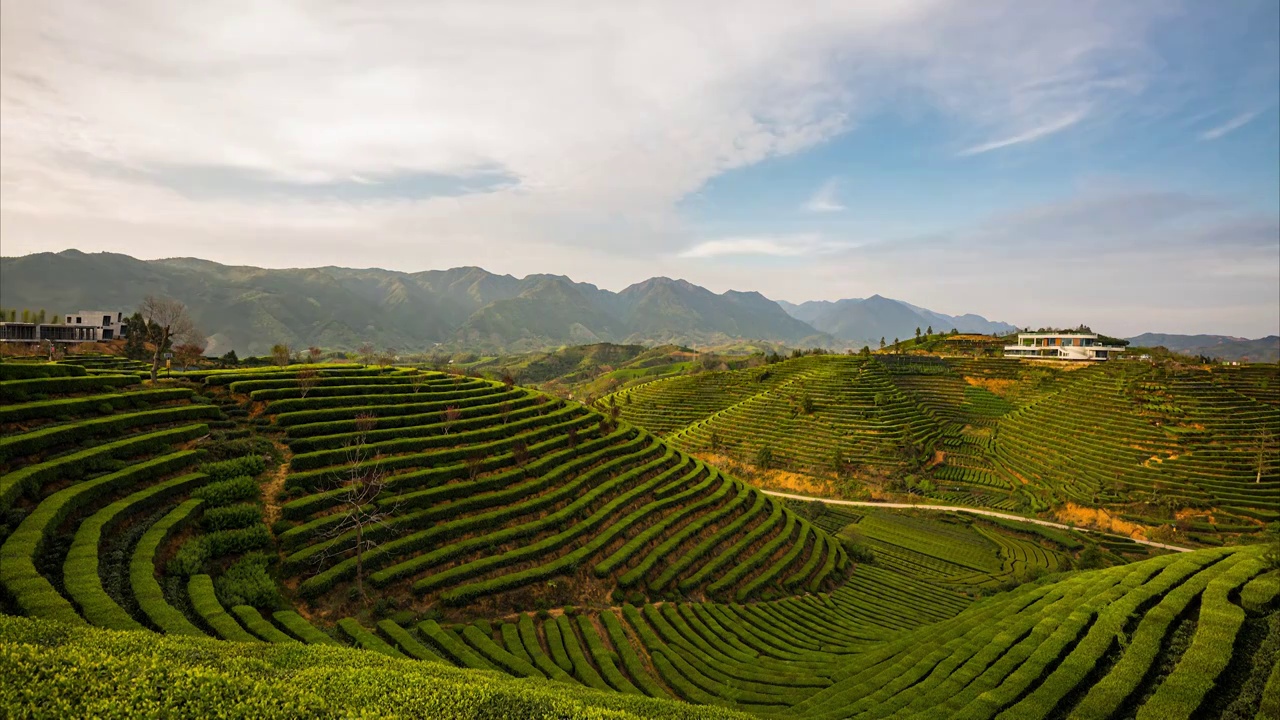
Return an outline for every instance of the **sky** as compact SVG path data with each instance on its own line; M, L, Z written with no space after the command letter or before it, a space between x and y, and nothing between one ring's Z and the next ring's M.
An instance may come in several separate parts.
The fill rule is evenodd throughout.
M1276 0L982 0L639 2L254 0L218 2L7 0L0 7L0 249L5 257L72 248L152 258L186 256L263 267L352 266L413 271L471 265L515 275L549 271L616 290L655 275L684 278L714 290L753 290L790 302L884 295L949 314L974 313L1024 326L1087 324L1108 334L1213 333L1255 337L1280 333L1280 8Z

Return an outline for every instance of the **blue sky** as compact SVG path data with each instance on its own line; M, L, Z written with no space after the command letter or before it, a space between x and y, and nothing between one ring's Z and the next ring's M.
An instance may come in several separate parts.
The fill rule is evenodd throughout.
M1086 323L1110 333L1211 332L1257 337L1280 330L1280 3L1080 0L904 0L591 4L563 0L454 2L287 0L200 5L123 0L110 8L55 0L2 6L0 28L0 238L5 256L71 247L152 257L191 255L231 263L286 267L332 264L414 270L472 264L509 273L555 272L613 289L659 274L794 301L883 295L953 314L973 312L1022 325Z

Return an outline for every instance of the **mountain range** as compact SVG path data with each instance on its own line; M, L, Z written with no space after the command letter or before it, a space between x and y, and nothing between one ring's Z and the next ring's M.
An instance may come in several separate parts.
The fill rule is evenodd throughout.
M874 295L864 299L846 299L835 301L811 301L799 304L778 301L779 305L790 315L809 324L815 329L852 344L876 347L881 337L890 343L896 338L905 339L913 336L916 328L926 330L931 327L936 332L946 332L953 328L965 333L1004 334L1017 331L1017 327L1008 323L991 321L974 314L951 316L921 308L904 302Z
M1274 335L1256 339L1251 339L1219 335L1187 335L1152 333L1145 333L1128 339L1133 347L1163 347L1174 352L1196 356L1206 356L1228 361L1269 362L1280 362L1280 336Z
M467 267L411 273L385 270L340 268L276 269L224 265L191 257L144 261L125 255L71 250L0 259L0 307L63 312L90 309L130 311L147 293L173 297L187 304L208 341L207 353L264 354L274 343L350 350L365 341L411 353L434 348L516 352L603 341L650 344L674 343L707 347L749 338L796 346L839 346L834 338L787 314L780 306L757 292L730 291L718 294L683 280L655 277L615 293L559 275L538 274L520 278Z

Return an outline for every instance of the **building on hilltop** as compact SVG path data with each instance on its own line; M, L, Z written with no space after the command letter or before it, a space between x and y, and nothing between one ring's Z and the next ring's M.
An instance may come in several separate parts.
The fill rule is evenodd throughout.
M55 343L73 343L93 342L99 339L99 327L95 326L20 322L0 322L0 342L9 343L35 344L44 341Z
M1114 353L1121 353L1126 349L1121 346L1109 346L1101 343L1096 334L1076 333L1018 333L1018 344L1005 346L1003 352L1006 357L1099 361L1107 360Z
M94 327L98 329L96 339L105 341L125 338L124 316L122 312L112 312L92 310L82 310L75 314L65 315L65 324L69 325Z
M123 312L91 311L81 310L78 314L61 315L62 323L10 322L0 322L0 342L11 343L35 344L45 341L52 343L71 344L122 339L126 335Z

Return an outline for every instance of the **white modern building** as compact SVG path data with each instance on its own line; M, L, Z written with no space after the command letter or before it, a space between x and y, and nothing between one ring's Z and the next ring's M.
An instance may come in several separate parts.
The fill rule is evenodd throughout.
M1096 334L1074 333L1019 333L1018 344L1004 346L1004 356L1013 357L1070 360L1108 360L1112 354L1121 353L1126 349L1122 346L1110 346L1100 343Z
M123 313L92 310L82 310L75 314L64 315L65 325L79 327L92 327L97 328L96 339L104 341L125 338L125 331Z

